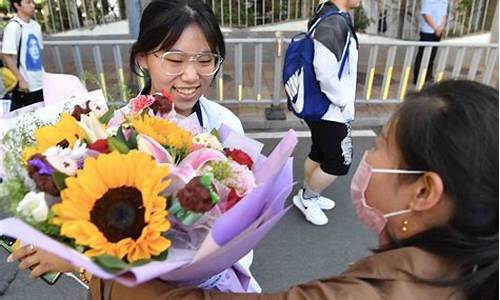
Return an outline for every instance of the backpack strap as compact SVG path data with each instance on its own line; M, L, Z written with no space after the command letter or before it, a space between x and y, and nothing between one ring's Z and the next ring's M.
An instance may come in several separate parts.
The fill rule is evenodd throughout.
M346 46L346 50L341 58L340 67L337 75L339 80L341 79L344 67L347 59L349 55L349 50L351 41L350 39L350 35L353 34L357 42L357 37L355 36L354 29L351 24L350 22L347 22L350 29L352 33L347 36L348 41ZM343 14L339 11L335 9L331 9L333 10L330 10L320 17L318 19L311 27L308 31L307 34L308 37L311 37L312 34L321 21L333 15L339 15L343 16Z
M308 31L306 35L311 36L313 32L322 20L323 20L333 15L342 15L340 14L342 13L335 9L331 9L323 15L318 18L318 19L311 27Z
M351 42L350 35L349 33L348 35L348 42L346 46L346 51L345 51L343 56L341 60L339 71L337 75L339 80L341 79L344 67L348 57L349 57L349 50Z
M22 42L22 31L23 27L21 23L18 21L14 19L12 19L8 22L13 22L17 23L20 27L21 31L19 42L17 49L17 67L19 70L20 64L20 54Z

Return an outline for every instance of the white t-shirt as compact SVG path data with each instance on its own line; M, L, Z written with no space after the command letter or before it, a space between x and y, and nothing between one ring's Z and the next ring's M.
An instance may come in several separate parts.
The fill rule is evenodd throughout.
M4 32L2 46L2 53L17 56L18 52L19 41L22 35L20 55L20 72L23 77L28 83L30 92L36 91L42 89L42 77L43 71L42 59L43 39L40 25L36 21L31 20L27 23L16 16L6 25Z
M241 122L239 118L227 108L213 101L209 100L202 96L199 100L202 114L203 124L203 130L207 132L213 129L218 129L223 123L230 128L238 133L243 135L244 131Z

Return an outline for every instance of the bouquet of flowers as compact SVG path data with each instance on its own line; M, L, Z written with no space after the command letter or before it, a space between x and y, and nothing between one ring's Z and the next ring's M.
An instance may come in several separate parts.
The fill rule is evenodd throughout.
M127 285L134 285L159 277L166 280L199 284L205 282L205 287L217 287L222 290L245 291L245 280L241 280L237 271L227 274L227 269L252 249L285 213L284 203L291 191L292 181L291 153L297 141L295 133L290 131L268 158L260 154L262 144L244 137L225 126L214 132L203 132L195 120L178 118L169 94L164 92L155 95L137 96L125 107L116 111L108 109L105 102L89 100L75 105L69 111L56 114L58 119L48 124L36 119L34 126L15 126L7 132L2 143L5 151L5 171L7 175L0 187L0 197L7 201L16 217L0 220L0 233L15 237L56 254L104 279L115 279ZM222 271L225 277L234 278L221 284L220 280ZM207 278L211 278L213 282L206 285Z

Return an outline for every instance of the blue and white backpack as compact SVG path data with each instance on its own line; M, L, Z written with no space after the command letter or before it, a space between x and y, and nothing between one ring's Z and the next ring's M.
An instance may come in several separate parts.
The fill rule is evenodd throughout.
M315 75L313 63L314 55L314 43L312 34L319 23L328 17L334 15L343 15L337 10L330 10L320 17L311 27L307 32L303 32L294 36L286 52L283 71L283 80L289 109L299 118L312 121L320 120L327 111L331 102L321 90ZM349 55L349 43L341 60L340 67L337 75L339 79L341 78L345 63Z

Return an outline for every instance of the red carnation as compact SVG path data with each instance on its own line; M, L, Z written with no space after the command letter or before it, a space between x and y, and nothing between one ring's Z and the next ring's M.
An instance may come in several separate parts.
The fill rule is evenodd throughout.
M98 140L97 140L93 143L89 145L88 144L88 149L94 150L99 152L102 153L107 153L111 152L109 151L107 139L100 139Z
M241 198L236 192L235 189L231 189L228 195L227 200L224 207L224 211L228 211L230 209L236 204L238 203Z
M251 169L253 165L253 161L251 157L243 151L239 149L234 149L224 148L224 151L225 155L241 165L245 165L250 169Z
M151 104L150 108L152 109L154 113L159 113L164 114L168 113L172 110L173 106L172 96L168 93L162 89L160 93L155 93L153 96L155 101Z
M173 100L173 98L171 94L163 89L160 89L161 94L166 98L166 101L170 104L172 104Z

